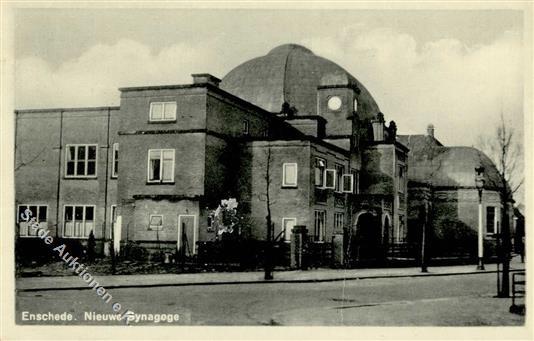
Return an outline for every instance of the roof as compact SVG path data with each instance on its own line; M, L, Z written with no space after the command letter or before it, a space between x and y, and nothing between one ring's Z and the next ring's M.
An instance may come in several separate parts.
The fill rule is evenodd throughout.
M403 143L407 144L411 151L408 160L408 179L415 182L429 182L436 187L475 187L475 167L482 165L485 169L485 188L498 189L502 187L502 182L498 171L495 165L488 156L479 150L473 147L457 146L450 147L444 146L437 140L433 137L425 135L399 135L400 139Z
M317 89L321 86L344 85L350 87L356 87L360 90L359 101L362 106L362 114L371 116L379 112L379 108L370 94L361 83L349 73L334 62L318 56L308 49L302 46L294 44L285 44L272 49L267 55L247 61L230 71L222 80L220 87L229 92L261 107L270 112L280 112L282 104L286 102L297 109L297 115L317 115Z

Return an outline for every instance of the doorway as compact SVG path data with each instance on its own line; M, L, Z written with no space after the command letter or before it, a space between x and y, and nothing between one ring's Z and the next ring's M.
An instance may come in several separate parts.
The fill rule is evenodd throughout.
M184 256L191 256L196 254L197 231L197 224L195 215L178 215L178 226L177 247L178 253Z

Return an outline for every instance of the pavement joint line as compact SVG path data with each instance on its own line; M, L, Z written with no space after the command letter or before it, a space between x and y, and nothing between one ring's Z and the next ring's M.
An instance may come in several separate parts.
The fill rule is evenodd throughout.
M371 279L406 278L429 277L485 274L497 273L497 270L475 270L477 271L463 272L437 273L431 273L433 272L404 275L374 275L318 279L314 278L306 279L293 279L271 280L257 280L235 281L217 281L174 283L160 283L113 285L106 285L107 289L149 288L160 287L189 286L227 285L250 284L272 284L295 283L317 283L326 282L349 281ZM92 290L92 287L82 286L71 286L69 287L55 287L33 288L24 288L20 289L16 288L16 292L28 292L51 291L80 290ZM524 269L511 269L510 272L526 271Z

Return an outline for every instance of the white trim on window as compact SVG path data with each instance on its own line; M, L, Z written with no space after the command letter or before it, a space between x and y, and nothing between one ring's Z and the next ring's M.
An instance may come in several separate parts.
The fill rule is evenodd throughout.
M147 182L152 183L173 183L175 176L174 172L175 170L175 149L149 149L147 156ZM158 178L151 179L151 151L159 155L153 160L159 160L159 165ZM164 161L168 161L172 159L171 166L170 164L171 169L170 173L172 178L166 179L163 178L166 166ZM165 158L165 152L172 152L172 158Z
M98 144L66 144L65 148L64 173L65 178L97 178L98 168ZM94 158L89 159L89 148L94 146L95 150L95 154ZM78 164L83 162L84 168L84 174L78 174ZM94 174L89 174L88 170L89 164L94 162ZM79 151L82 146L85 150L83 159L78 159L79 155ZM74 148L74 157L72 160L69 155L70 148ZM69 164L73 163L72 174L69 174Z
M338 232L343 231L344 223L344 212L334 212L334 230Z
M96 225L96 214L97 214L95 205L63 205L62 238L77 239L87 239L89 235L92 229L96 239L95 229ZM72 207L72 220L67 221L66 217L67 207ZM93 211L93 219L88 221L87 216L87 207L91 207ZM76 208L82 208L82 220L76 220ZM72 223L72 231L71 235L67 235L67 223ZM91 225L88 226L89 221Z
M297 223L297 219L293 217L285 217L281 219L283 220L282 221L283 237L285 242L289 242L291 241L291 237L292 229ZM293 225L289 229L288 231L288 226L286 226L286 222L291 222L289 221L293 221Z
M249 120L245 119L244 121L243 119L243 123L242 132L243 134L248 135L250 132L250 127L249 127L250 125Z
M111 177L113 178L117 178L118 176L118 159L119 147L119 143L113 143L112 148L112 162L111 167L112 165Z
M160 232L163 228L163 215L161 214L150 214L149 217L149 223L148 230L150 231L154 231L159 230ZM157 218L158 216L160 219L160 224L156 225L154 224L153 226L153 218Z
M297 187L298 183L298 167L297 163L283 163L282 185L284 187ZM293 177L294 181L289 181L293 179L291 179L291 172L293 173ZM292 166L293 170L291 171Z
M46 204L19 204L17 206L16 221L19 225L19 229L18 234L19 237L28 238L33 238L37 237L37 233L38 229L32 230L30 224L31 219L33 216L29 218L28 222L21 220L20 213L21 207L25 207L27 209L31 207L36 207L36 221L39 225L39 228L47 230L48 228L48 224L49 206ZM42 206L46 208L46 216L44 219L40 219L41 211ZM24 235L21 231L25 231Z
M335 189L336 181L336 170L334 169L326 169L324 173L325 178L324 181L324 188L327 189Z
M342 188L343 184L342 178L344 173L345 167L344 165L337 163L335 163L336 176L335 185L335 192L337 193L341 193L343 192Z
M314 213L314 241L319 242L323 242L325 241L326 229L326 210L315 210Z
M177 103L174 101L157 101L150 103L149 116L149 120L152 122L156 122L175 121L176 119Z

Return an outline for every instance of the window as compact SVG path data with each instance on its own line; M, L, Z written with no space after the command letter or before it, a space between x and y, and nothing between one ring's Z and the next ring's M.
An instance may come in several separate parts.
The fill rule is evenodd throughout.
M148 182L155 183L165 183L174 182L174 165L175 149L151 149L148 153Z
M118 143L114 143L113 145L112 152L112 172L111 176L112 178L116 178L118 175L118 159L119 145Z
M96 177L97 153L97 144L92 145L66 145L66 177L72 178L91 177Z
M149 230L161 230L163 226L163 216L161 215L150 215L149 220Z
M324 188L327 189L334 189L336 184L336 171L333 169L326 169L325 173Z
M316 187L318 187L322 188L324 184L324 175L326 168L326 162L325 160L320 158L316 158L315 161L315 183Z
M283 166L283 177L282 186L285 187L297 187L298 169L297 163L284 163Z
M340 109L342 105L342 102L340 97L336 96L333 96L328 99L328 108L331 110L336 111Z
M354 181L353 189L355 194L359 194L360 190L359 181L359 173L357 170L353 169L352 168L351 173L353 177L353 183Z
M340 232L343 231L344 223L344 213L340 212L335 212L334 215L334 228L336 232Z
M356 99L354 99L354 103L353 108L354 112L357 112L358 110L358 100Z
M354 178L353 174L343 174L342 179L342 191L345 193L351 193L353 192L354 184Z
M313 212L315 217L314 222L314 240L317 241L324 241L325 239L326 214L326 211L322 210L317 210Z
M496 208L494 207L486 207L486 233L488 234L492 234L497 233L496 224Z
M405 167L401 165L399 165L398 170L398 192L403 193L404 193L405 185Z
M177 106L176 102L151 102L150 105L150 121L172 121L176 120L176 112Z
M95 206L81 205L69 205L64 207L63 237L72 238L87 238L92 230L94 229L94 216Z
M30 224L31 218L35 218L35 222L39 223L39 227L46 229L47 227L47 220L48 206L44 205L19 205L18 208L17 221L19 224L19 236L37 236L38 229L31 228L32 222ZM25 211L29 208L31 215L28 214L29 218L27 223L22 216L26 217Z
M291 235L293 227L295 226L297 221L296 218L283 218L282 221L283 231L284 236L284 240L288 242L291 240Z
M335 167L336 174L335 189L336 192L342 192L343 180L344 166L339 164L336 164Z
M246 135L250 134L249 133L249 122L248 120L244 120L243 123L243 129L242 133Z

